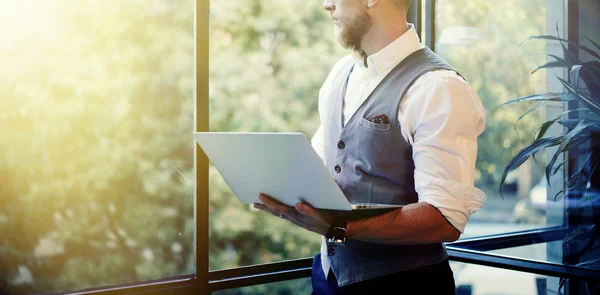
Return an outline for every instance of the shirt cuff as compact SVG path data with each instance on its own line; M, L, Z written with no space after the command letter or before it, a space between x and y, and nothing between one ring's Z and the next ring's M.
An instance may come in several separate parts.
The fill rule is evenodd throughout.
M486 200L486 196L484 192L473 186L445 179L437 178L421 173L415 172L415 187L419 197L419 202L425 202L437 208L448 221L458 230L463 233L468 219L470 215L476 212L482 207Z

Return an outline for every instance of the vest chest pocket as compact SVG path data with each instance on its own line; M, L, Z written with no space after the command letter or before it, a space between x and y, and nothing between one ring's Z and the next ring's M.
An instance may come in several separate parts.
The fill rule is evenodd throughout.
M375 123L368 120L364 118L360 118L359 125L364 128L376 131L383 132L389 132L391 129L391 124Z

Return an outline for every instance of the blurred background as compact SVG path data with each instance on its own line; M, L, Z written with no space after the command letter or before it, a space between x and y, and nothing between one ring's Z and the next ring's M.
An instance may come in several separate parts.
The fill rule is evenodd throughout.
M162 1L130 0L125 1L19 0L0 0L0 289L10 294L23 294L66 291L136 282L194 272L193 246L194 224L193 213L193 147L194 73L193 0Z
M11 295L67 291L144 281L194 273L193 238L195 233L193 213L194 195L193 123L194 99L194 0L122 0L118 1L32 0L0 0L0 289ZM547 219L546 183L542 182L545 155L527 163L510 176L502 198L497 187L506 164L530 139L547 114L544 106L514 125L531 104L494 110L497 105L517 97L548 91L546 71L529 74L545 61L546 42L520 43L532 35L555 34L555 26L563 26L547 10L563 8L560 0L531 0L475 1L441 0L436 3L435 50L457 68L478 93L488 113L486 130L479 139L479 153L476 170L476 186L488 194L487 205L472 217L462 238L544 227L555 222ZM333 39L333 26L320 1L292 0L212 0L210 14L210 130L215 131L298 131L311 138L319 124L317 108L319 88L335 62L348 53ZM239 203L216 169L211 165L209 195L209 270L214 270L311 256L319 252L320 237ZM307 294L310 290L310 279L292 281L220 291L216 294ZM511 292L535 290L538 276L506 271L497 275L514 279L515 285L496 286L494 294L537 294ZM502 270L453 263L457 284L470 284ZM537 259L546 259L545 243L511 253Z

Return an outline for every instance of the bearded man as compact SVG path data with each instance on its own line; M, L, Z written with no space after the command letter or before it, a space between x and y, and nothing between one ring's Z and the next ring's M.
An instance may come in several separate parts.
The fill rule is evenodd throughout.
M485 129L485 112L480 99L456 70L421 43L412 24L407 23L408 0L325 0L323 6L334 22L334 32L340 44L354 52L336 63L320 90L319 101L320 126L312 139L313 147L321 157L349 201L406 205L374 216L347 215L341 216L330 211L316 209L305 203L299 203L294 207L285 206L269 196L261 195L262 204L254 204L258 208L323 236L322 252L314 257L312 274L313 294L454 294L455 287L453 275L443 243L457 240L464 230L469 216L481 208L486 200L485 194L474 186L477 138Z

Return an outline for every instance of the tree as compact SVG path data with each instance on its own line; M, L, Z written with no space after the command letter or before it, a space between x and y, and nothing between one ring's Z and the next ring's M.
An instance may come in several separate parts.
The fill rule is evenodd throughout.
M9 294L73 290L161 278L194 272L193 241L193 139L194 74L193 1L80 1L54 0L28 6L20 2L0 2L0 20L19 27L18 31L2 25L0 84L0 180L0 290ZM310 138L318 127L318 90L334 63L346 53L333 38L333 24L318 2L298 0L212 0L210 20L210 124L213 131L300 131ZM441 52L466 78L480 95L488 112L500 103L535 90L531 81L524 79L539 61L524 62L517 46L525 37L543 32L544 13L532 13L545 6L539 0L519 1L520 10L513 9L518 1L443 1L438 6L438 30L457 25L483 28L489 38L481 40L477 47L454 47ZM214 167L210 168L209 227L211 270L309 256L319 251L320 237L243 205L236 199ZM478 186L496 187L500 168L530 137L529 122L540 119L541 112L522 121L520 134L514 134L512 124L524 109L511 108L512 112L490 113L487 130L479 141ZM288 294L310 289L306 280L218 292L222 294ZM504 19L506 10L516 11L509 22ZM508 143L509 149L499 155L498 146ZM541 53L544 48L532 46L526 50Z
M458 1L440 1L437 6L436 31L437 51L463 75L480 97L487 112L485 131L479 139L478 158L476 164L476 186L482 188L492 197L498 196L497 189L504 166L518 150L529 142L537 128L535 122L543 122L545 115L543 106L515 125L521 115L533 105L527 104L511 110L495 111L496 106L511 99L532 93L546 91L545 72L540 70L534 77L529 74L544 60L545 45L541 43L529 43L519 46L529 36L546 33L546 2L539 0L528 1L472 1L465 3ZM541 178L543 163L538 163L531 171L537 179ZM452 28L462 33L452 35Z
M191 0L157 2L152 6L141 0L111 2L101 1L60 1L39 1L30 6L23 2L7 2L0 5L1 18L14 26L27 19L27 26L5 33L0 48L3 66L0 73L1 107L3 111L0 120L1 140L0 173L3 177L0 201L0 283L7 293L21 293L63 291L127 283L193 272L193 160L191 134L192 130L194 73L193 4Z

